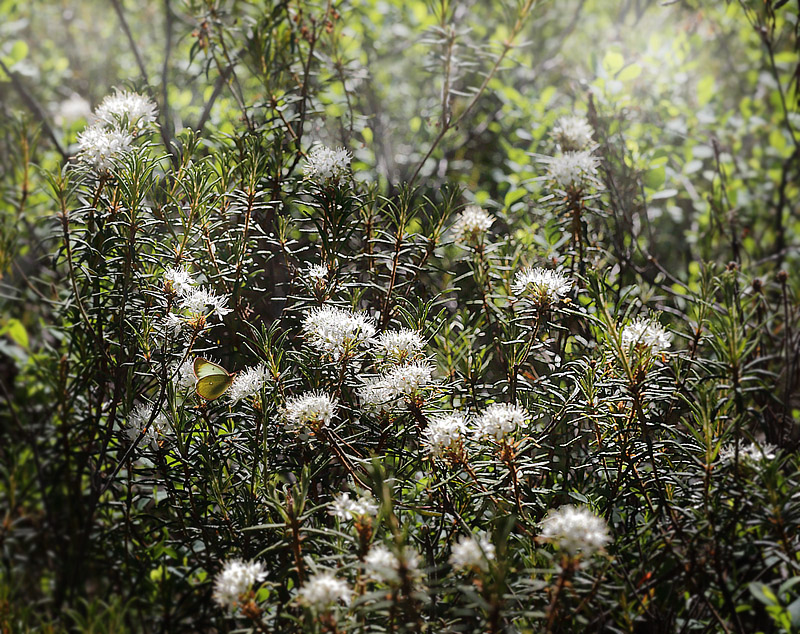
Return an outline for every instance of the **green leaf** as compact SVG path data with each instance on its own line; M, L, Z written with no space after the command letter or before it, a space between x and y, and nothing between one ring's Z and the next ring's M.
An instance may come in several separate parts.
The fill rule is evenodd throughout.
M778 599L770 588L765 584L753 582L748 586L751 593L754 597L766 606L770 606L779 605Z
M644 185L652 190L660 190L664 184L666 179L666 172L665 167L660 166L648 171L644 178Z
M23 348L28 349L29 345L29 336L23 324L17 319L10 319L2 329L0 329L0 334L6 334L18 345Z
M621 53L614 51L607 51L602 60L602 66L610 76L613 76L623 68L625 61L623 56Z

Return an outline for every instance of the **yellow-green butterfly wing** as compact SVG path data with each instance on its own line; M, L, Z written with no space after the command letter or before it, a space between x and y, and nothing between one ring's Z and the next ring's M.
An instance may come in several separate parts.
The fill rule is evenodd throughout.
M195 375L197 379L196 386L196 391L198 395L207 401L215 400L224 394L230 387L235 377L219 365L199 357L194 360L193 366Z

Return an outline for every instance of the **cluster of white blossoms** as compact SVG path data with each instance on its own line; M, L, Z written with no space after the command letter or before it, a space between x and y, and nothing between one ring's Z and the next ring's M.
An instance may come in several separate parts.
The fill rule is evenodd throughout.
M468 206L460 213L452 227L452 234L454 241L458 243L474 245L481 242L484 236L490 229L494 221L494 217L482 208L476 205Z
M217 295L212 291L206 288L195 288L189 292L180 296L180 308L186 310L191 316L204 316L215 315L220 319L232 311L227 306L228 297Z
M326 394L316 391L289 398L284 406L282 414L288 428L294 431L306 431L310 430L316 432L330 424L338 404L337 400Z
M453 545L451 555L449 561L455 570L473 571L477 570L484 571L488 571L490 561L494 561L496 556L495 548L485 533L480 533L476 535L465 536L460 537L456 544Z
M318 264L314 265L311 265L307 268L306 273L314 286L322 286L327 278L328 272L328 268L322 264Z
M79 159L90 166L98 173L104 173L114 167L121 157L133 150L133 137L128 132L116 129L108 129L91 125L79 133L77 138Z
M343 521L349 521L355 519L368 517L373 518L378 514L378 506L373 497L361 496L353 500L348 492L343 492L334 498L334 501L330 504L329 514Z
M572 152L584 150L590 148L593 144L593 129L586 118L578 115L571 115L562 117L558 120L552 130L551 135L563 152Z
M134 441L144 433L144 437L141 442L149 445L154 449L158 448L159 440L163 439L171 434L171 427L169 421L163 412L159 411L153 418L153 406L148 404L139 404L129 413L127 421L126 433L131 441Z
M396 364L402 364L416 359L421 355L425 345L421 335L418 331L406 328L403 328L397 331L385 331L373 340L376 347L376 353L387 361Z
M639 317L623 328L621 335L621 342L623 347L627 349L634 348L646 348L651 354L656 355L664 353L671 347L671 334L656 321L646 318Z
M556 156L543 159L547 166L547 179L554 185L559 188L573 193L582 191L588 184L597 183L596 177L599 160L588 150L569 152Z
M215 316L220 320L232 310L227 307L228 297L217 295L209 289L197 286L195 281L189 272L182 268L167 268L163 275L163 291L170 296L176 296L177 300L176 308L183 314L169 313L166 317L166 329L175 333L179 333L187 322L192 322L196 328L205 324L205 320L211 316Z
M467 428L464 415L459 412L451 412L431 419L423 432L423 445L429 455L440 458L450 455L459 455L463 448L463 443Z
M173 382L176 392L183 393L196 387L197 379L195 374L192 360L188 360L183 362L180 366L176 364L171 373L173 378Z
M334 358L340 359L351 355L373 337L376 331L373 321L365 313L342 309L334 306L324 306L312 309L304 318L303 329L304 334L309 343L318 350Z
M574 283L563 273L549 269L539 268L527 268L516 273L515 280L510 289L517 297L529 299L535 306L543 308L556 303L566 297Z
M401 559L384 545L373 546L364 560L365 569L369 576L378 581L388 584L396 584L401 582L403 578L414 581L422 575L419 568L419 556L412 548L406 547L403 551Z
M302 604L320 611L324 611L339 603L349 604L351 597L351 589L346 582L337 578L331 572L323 572L310 577L298 592L298 599Z
M133 92L117 92L113 95L108 95L94 113L92 124L78 135L78 159L101 174L105 174L134 148L133 141L138 132L155 121L157 116L157 106L147 97Z
M164 271L163 278L164 288L166 292L170 294L174 293L183 296L190 294L194 290L195 282L190 273L184 268L179 268L169 267Z
M739 462L757 463L763 460L774 460L778 449L776 446L769 443L765 443L761 445L753 444L743 445L739 447ZM736 449L734 444L729 444L723 448L719 453L719 460L724 463L731 462L735 460Z
M595 515L589 508L570 505L565 505L549 512L541 524L541 538L554 544L574 557L579 551L588 556L601 549L611 540L605 520Z
M351 153L343 148L330 148L322 144L312 149L307 156L303 171L306 178L320 184L324 184L331 181L337 181L348 174L352 157Z
M132 130L140 130L156 122L158 112L156 104L149 97L133 92L116 90L115 94L106 96L94 113L94 123L102 125Z
M597 176L598 160L593 154L594 144L592 136L593 132L591 125L584 117L572 115L563 117L557 121L550 135L555 141L561 153L555 156L541 157L541 161L546 165L546 178L552 186L573 196L580 195L589 185L600 186Z
M228 392L228 397L231 402L235 403L245 399L252 398L259 395L267 380L268 375L266 367L262 365L247 368L236 375L232 382Z
M391 411L403 408L409 400L419 397L425 387L429 386L433 381L434 367L426 360L419 360L408 364L395 367L381 376L367 380L359 391L362 404L376 411L381 412Z
M238 607L242 596L251 592L254 585L266 576L266 570L260 562L244 562L240 560L230 560L224 564L223 569L215 576L213 596L214 600L222 607L233 611Z
M506 403L493 403L486 408L483 413L475 422L475 436L479 439L493 439L500 442L519 428L526 426L529 416L527 411L522 406Z

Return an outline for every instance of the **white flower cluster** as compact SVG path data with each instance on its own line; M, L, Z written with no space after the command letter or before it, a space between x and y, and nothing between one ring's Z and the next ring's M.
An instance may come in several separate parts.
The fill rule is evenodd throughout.
M558 144L561 150L565 152L573 152L587 149L593 145L593 130L587 119L581 116L575 115L571 115L560 118L556 123L552 130L551 135Z
M757 463L763 460L774 460L778 449L776 446L769 443L765 443L760 446L756 444L751 444L740 446L739 451L739 462ZM735 444L729 444L720 451L719 456L719 460L725 463L735 461Z
M423 389L432 383L434 368L427 360L421 360L405 365L398 366L381 376L367 381L362 387L359 392L362 403L370 408L380 412L402 409L409 399L419 397Z
M228 391L228 398L234 403L257 396L261 391L267 381L267 370L263 364L258 366L250 367L238 373L235 377Z
M623 328L621 335L622 346L627 349L641 347L646 348L654 355L665 353L671 346L671 337L668 331L661 326L658 322L645 318L638 318Z
M193 363L192 359L183 362L180 366L175 366L172 371L173 382L176 392L183 393L196 387L197 378L194 372Z
M451 556L449 560L450 564L457 570L474 571L474 570L487 571L489 567L489 561L494 561L496 554L494 545L489 541L488 537L484 532L473 536L462 536L452 548Z
M466 424L464 415L459 412L451 412L431 419L423 433L423 445L428 453L432 456L441 458L453 454L459 454L463 447L463 441L466 434Z
M369 517L372 518L376 516L378 512L378 506L373 498L365 496L361 496L357 499L351 499L350 494L344 491L335 498L329 510L329 514L344 521L348 521L357 518Z
M415 359L421 355L424 347L424 342L419 332L407 328L403 328L397 331L385 331L373 340L377 349L377 354L383 357L386 361L398 364L402 364Z
M304 176L308 179L321 184L331 181L337 181L348 174L352 157L351 153L343 148L334 149L320 145L309 151L304 168Z
M494 221L494 217L481 207L474 205L469 205L459 215L452 227L452 235L455 242L467 244L475 244L481 242L484 235L488 232Z
M142 129L151 124L156 122L158 112L156 104L149 97L133 92L116 90L115 94L106 96L94 112L94 124L131 130Z
M411 580L419 579L420 575L418 554L411 547L406 547L403 551L402 560L384 545L379 545L372 548L364 559L365 568L370 577L378 581L389 584L396 584L401 582L404 577Z
M599 162L588 150L569 152L553 157L547 157L543 160L547 165L547 178L555 186L569 192L581 192L588 184L597 183L596 175Z
M341 603L349 604L351 596L351 589L346 582L337 578L331 572L321 572L308 579L298 592L299 601L303 604L319 611L324 611L334 604Z
M328 395L321 392L315 391L289 398L284 406L283 415L289 429L296 431L317 431L329 425L338 405L338 401Z
M195 283L190 273L183 268L177 268L169 267L164 271L163 279L165 291L169 293L175 293L182 296L190 294L194 289Z
M149 98L135 93L118 91L113 95L107 96L93 114L93 123L78 135L78 157L80 161L90 166L97 172L102 174L107 172L117 164L121 158L132 151L134 138L139 131L156 120L157 112L156 106Z
M541 268L527 268L516 273L515 280L511 288L512 292L519 298L526 298L532 301L535 306L542 307L547 307L563 299L571 290L573 283L565 274L553 270Z
M146 404L139 404L128 415L126 432L131 441L135 441L140 435L145 434L141 442L149 444L154 449L158 448L159 441L171 434L171 426L166 416L160 411L153 417L153 406Z
M133 137L127 132L117 129L110 129L94 126L90 126L79 133L77 138L79 159L90 166L98 173L104 173L111 169L126 154L133 150Z
M322 264L315 265L311 265L307 268L306 273L314 286L322 286L327 278L328 272L328 268Z
M525 409L518 405L506 403L493 403L486 408L483 413L475 422L475 434L478 439L493 439L499 442L503 440L518 428L526 426L529 416Z
M333 306L323 306L312 310L306 316L303 323L303 331L310 345L331 357L340 359L351 355L361 346L374 336L376 330L372 320L364 313L343 309Z
M198 288L193 278L185 269L167 268L164 273L163 278L164 291L169 295L177 295L177 308L182 314L171 313L166 316L165 329L178 334L187 322L194 321L195 325L213 315L220 319L232 311L227 306L228 297L217 295L210 290L202 287Z
M579 551L586 555L590 555L595 552L604 548L610 540L606 521L595 515L589 508L570 505L565 505L555 510L551 510L541 524L541 538L553 543L573 556Z
M216 576L214 584L213 599L222 607L234 611L241 600L242 596L250 592L255 584L263 579L266 575L266 570L262 564L257 562L244 562L240 560L231 560L226 562L222 569Z

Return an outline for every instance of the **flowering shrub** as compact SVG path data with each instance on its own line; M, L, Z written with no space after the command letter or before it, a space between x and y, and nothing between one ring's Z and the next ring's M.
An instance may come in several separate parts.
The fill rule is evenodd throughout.
M564 24L560 11L517 2L512 21L487 32L498 12L444 3L424 22L431 59L445 62L435 95L420 96L421 148L394 134L390 114L371 111L392 38L372 11L391 13L394 26L429 6L417 2L403 19L401 3L327 4L193 3L165 10L168 41L188 22L195 26L184 60L214 77L193 125L182 124L177 68L163 60L163 89L155 90L140 54L130 90L113 90L60 141L55 131L37 173L24 155L5 179L15 217L50 223L47 234L9 232L7 295L0 360L2 487L0 622L4 631L141 631L327 633L790 631L798 626L800 355L797 294L798 226L787 210L797 197L797 114L782 92L769 101L772 132L791 140L770 154L744 147L766 124L761 113L728 150L718 140L690 171L686 156L697 149L648 124L647 106L660 118L664 100L644 101L641 113L617 98L630 69L604 57L590 93L537 101L516 91L531 70L505 68L528 35L561 43L580 22ZM742 7L738 22L772 26L737 48L736 63L751 64L760 46L780 47L797 38L776 2L769 9ZM789 51L770 48L773 82L790 92ZM28 210L29 180L37 178L52 196ZM4 64L4 77L28 92L21 75ZM689 120L670 124L673 136L686 137ZM721 28L731 28L728 13L711 11ZM358 66L375 53L374 73ZM125 5L112 1L127 30ZM681 191L664 187L668 172Z

